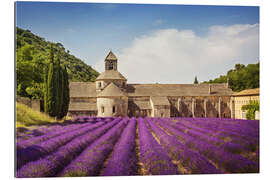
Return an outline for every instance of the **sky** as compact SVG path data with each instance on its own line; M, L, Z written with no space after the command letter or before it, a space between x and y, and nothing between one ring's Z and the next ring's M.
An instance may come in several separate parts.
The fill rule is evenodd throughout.
M251 6L208 6L190 5L124 4L70 3L56 2L16 2L16 26L27 29L49 41L59 42L74 55L100 72L104 72L104 59L111 49L118 58L118 70L128 79L128 83L193 83L195 75L200 82L215 78L233 68L236 63L246 64L259 62L259 7Z

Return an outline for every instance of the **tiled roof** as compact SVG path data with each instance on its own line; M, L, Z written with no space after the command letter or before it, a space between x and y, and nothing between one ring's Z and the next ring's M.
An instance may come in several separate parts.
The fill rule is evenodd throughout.
M99 93L98 92L97 97L107 97L122 96L126 96L128 95L124 92L118 87L113 83L110 83L106 88Z
M127 80L121 73L115 70L107 70L105 71L98 76L96 80L104 80L108 79L113 80L111 79L120 80Z
M254 88L256 89L248 89L235 93L233 93L233 96L242 96L255 95L259 95L260 93L260 89L258 88Z
M96 88L95 83L91 82L71 82L69 83L70 91L70 97L96 97Z
M134 101L134 105L135 104L141 109L152 109L150 105L149 101Z
M171 96L231 96L233 93L231 89L227 88L225 84L211 84L211 94L209 94L209 84L197 84L199 85L191 84L127 84L127 92L128 96L162 96L166 97ZM96 90L95 83L89 82L70 82L70 97L96 97ZM117 87L120 91L120 92L125 94L121 89ZM117 91L113 91L114 94L117 95ZM107 96L109 96L110 92L106 92ZM105 91L106 87L102 92Z
M167 97L161 96L154 96L150 97L150 98L153 103L153 105L170 105L169 101L168 101Z
M127 87L128 85L127 91L129 96L228 96L232 95L232 91L231 89L226 87L226 84L211 84L211 94L209 94L209 84L128 84Z

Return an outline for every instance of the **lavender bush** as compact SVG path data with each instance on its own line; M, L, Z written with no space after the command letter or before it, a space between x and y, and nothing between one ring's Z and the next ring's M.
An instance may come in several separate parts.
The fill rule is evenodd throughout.
M58 149L57 151L50 155L37 161L32 162L28 163L21 168L19 170L17 173L17 177L39 177L54 176L62 169L72 160L80 153L90 144L109 129L111 128L120 121L119 119L98 128L92 132L88 132L87 134L80 136L63 146Z
M107 164L102 174L100 175L105 176L119 176L136 175L137 173L137 165L136 167L137 161L135 152L135 148L136 142L135 143L136 129L136 118L131 118L127 126L124 130L113 151L112 155Z
M140 158L143 164L143 168L145 172L145 174L160 175L172 175L177 174L177 168L171 161L171 160L165 152L163 148L157 142L151 134L149 130L148 130L144 121L144 119L140 118L138 120L138 125L139 131L138 129L139 134L140 154Z
M16 142L17 158L17 168L16 177L43 177L66 176L95 176L138 175L165 175L184 174L257 173L259 172L259 121L218 118L122 118L109 117L103 118L85 116L81 116L67 123L60 125L41 126L34 129L24 129L18 130Z
M109 130L109 131L88 147L74 160L58 175L61 176L71 177L76 176L95 176L99 173L104 161L108 156L109 154L113 149L114 145L118 139L121 134L122 131L128 122L126 118L114 127Z

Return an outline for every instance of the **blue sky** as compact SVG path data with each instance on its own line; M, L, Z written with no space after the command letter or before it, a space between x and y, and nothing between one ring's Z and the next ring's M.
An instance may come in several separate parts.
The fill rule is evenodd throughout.
M182 35L187 31L192 32L194 37L205 46L205 41L213 40L211 28L216 30L220 33L220 29L214 27L222 27L227 34L233 30L236 30L240 38L241 36L238 31L240 28L242 34L248 31L245 40L250 36L255 37L252 42L248 41L245 45L237 43L238 52L239 52L251 47L258 49L248 57L243 57L245 53L233 52L234 56L228 57L228 61L223 60L220 64L220 68L214 68L212 74L204 68L195 68L197 72L178 79L173 79L169 76L163 74L161 78L155 79L147 74L147 68L140 79L137 75L137 82L141 82L149 83L153 81L157 81L163 83L188 83L193 80L195 75L198 75L199 80L206 80L226 72L228 68L232 68L236 61L244 64L257 62L259 57L259 47L256 47L259 36L258 31L251 30L259 26L259 7L221 6L171 5L151 5L129 4L104 4L80 3L16 2L16 26L30 30L34 33L50 41L62 43L66 49L70 50L71 54L82 59L88 64L102 71L102 63L108 51L112 49L119 58L119 64L125 62L122 68L124 75L133 82L136 81L134 75L135 71L131 73L132 67L134 68L133 59L139 58L154 63L155 56L163 52L156 52L157 54L149 56L146 52L142 52L135 53L135 48L148 43L154 38L157 32L162 33L157 37L162 37L160 43L174 44L176 47L187 43L179 38ZM187 57L191 58L192 48L187 50L180 55L175 51L176 55L170 50L175 48L171 46L168 51L164 48L165 53L169 53L172 58L182 58ZM177 36L179 41L171 43L174 38L168 38L172 35ZM160 49L154 45L152 51L159 51ZM144 81L143 76L149 76L150 78ZM197 64L195 60L191 60L191 64ZM185 63L189 63L189 59L185 59ZM206 60L201 59L206 63L211 63ZM165 58L161 56L156 58L164 59ZM189 51L190 55L185 56ZM168 32L173 34L168 36ZM179 60L180 64L184 62Z

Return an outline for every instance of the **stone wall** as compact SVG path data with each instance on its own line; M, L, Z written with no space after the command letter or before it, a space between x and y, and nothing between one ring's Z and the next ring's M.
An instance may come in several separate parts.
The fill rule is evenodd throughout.
M156 117L211 117L215 118L218 117L231 118L231 100L230 96L225 96L221 97L215 96L199 97L184 96L186 97L168 97L169 103L170 101L170 106L154 106L148 97L139 97L141 98L133 97L129 97L129 105L128 109L129 111L128 116L137 116L139 115L144 116L141 109L135 105L133 101L139 101L144 102L149 100L151 107L152 111L147 112L147 116Z
M168 97L170 105L168 106L154 106L151 102L149 96L142 96L140 97L120 97L98 98L72 98L71 101L74 102L84 102L97 103L98 111L94 112L79 112L85 115L95 115L103 117L108 116L118 116L141 117L198 117L214 117L212 118L221 117L230 118L233 113L230 109L234 107L230 96L224 96L220 97L216 96L212 96L200 97L201 96L193 97L189 96L181 97L183 96L175 97ZM138 106L135 102L145 103L145 104L149 103L149 108L142 108ZM115 111L113 114L113 106L115 106ZM104 107L104 111L102 114L102 107ZM79 114L77 113L73 112L73 114Z
M16 96L16 102L23 104L37 111L40 111L40 100L35 100L25 97Z
M126 80L122 80L118 79L120 80L97 80L96 83L96 87L97 91L99 91L103 90L106 86L112 82L120 88L125 88L126 86Z
M260 101L259 95L256 95L252 96L240 96L232 97L232 101L234 102L235 110L235 118L238 119L246 119L245 114L244 110L243 112L242 110L242 106L245 105L249 104L250 100L253 100Z
M103 117L119 116L123 116L123 117L127 116L128 106L128 98L126 97L107 97L105 98L97 98L97 104L98 112L98 116Z

